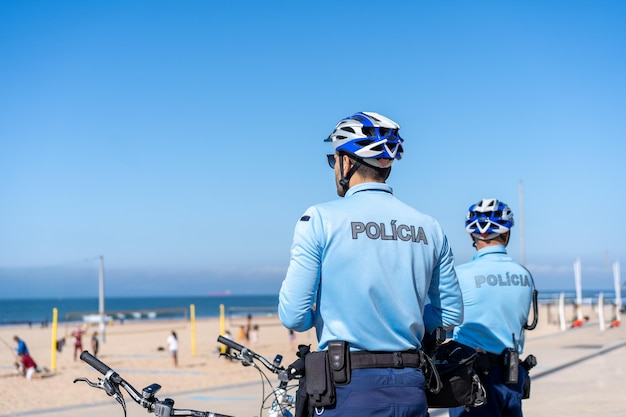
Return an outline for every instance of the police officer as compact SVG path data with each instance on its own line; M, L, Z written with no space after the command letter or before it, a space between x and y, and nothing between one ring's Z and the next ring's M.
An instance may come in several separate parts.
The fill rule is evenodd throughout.
M525 328L528 320L534 287L532 276L528 270L511 259L507 254L506 248L510 238L510 230L514 224L513 213L506 204L496 199L484 199L469 207L465 222L466 230L471 236L476 252L471 262L457 266L456 270L463 294L464 306L464 323L454 329L453 339L479 351L475 365L487 394L486 404L466 411L462 407L450 409L450 416L487 416L491 417L504 416L511 417L522 416L522 400L525 384L529 383L527 370L520 364L518 357L523 352Z
M351 364L346 380L345 372L336 384L336 400L334 404L316 409L316 413L326 416L426 416L427 412L422 358L419 352L424 334L440 326L450 330L462 321L463 310L462 297L453 265L453 255L446 236L437 221L398 200L385 182L395 160L401 159L403 151L398 125L387 117L371 112L361 112L341 120L327 140L335 151L327 156L329 165L334 171L337 194L343 198L309 207L296 224L288 270L279 293L279 317L287 328L303 332L315 326L320 352L347 342ZM307 383L310 376L307 368Z

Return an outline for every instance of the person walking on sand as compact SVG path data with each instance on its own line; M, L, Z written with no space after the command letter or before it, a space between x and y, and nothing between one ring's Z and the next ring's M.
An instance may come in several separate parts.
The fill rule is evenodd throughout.
M290 346L292 350L296 348L296 340L295 333L293 329L289 329L289 340Z
M454 268L454 258L446 236L435 219L401 202L386 183L393 162L402 158L404 140L400 137L398 124L379 113L361 112L341 120L326 141L331 143L334 153L327 155L328 164L334 172L334 181L339 199L309 207L296 223L288 269L279 293L278 315L286 328L301 332L315 327L320 351L332 349L331 358L343 358L350 354L350 360L334 362L332 375L325 375L328 368L319 362L319 368L307 367L305 378L308 384L311 370L318 380L335 380L336 396L328 401L309 405L308 412L322 413L323 417L403 416L422 417L427 415L426 381L422 368L426 360L420 350L422 338L440 326L450 330L462 322L463 303Z
M504 202L493 199L483 199L469 207L465 222L465 229L470 235L476 251L471 262L456 266L456 270L463 294L465 309L464 323L454 329L453 339L478 351L475 367L487 394L486 404L466 410L462 407L449 409L450 416L521 417L525 385L529 383L528 371L517 358L523 351L525 329L531 328L527 323L533 296L534 286L532 275L526 268L512 260L507 254L506 248L510 239L510 231L514 224L513 212ZM510 369L508 363L514 364Z
M257 324L253 325L251 330L250 333L250 342L253 344L257 344L259 340L259 326L260 325Z
M99 347L98 332L96 331L94 331L91 338L91 345L94 358L95 356L96 358L98 353Z
M250 341L250 333L252 329L252 315L248 313L247 318L245 330L245 339L248 341Z
M79 325L71 334L74 340L74 351L73 355L74 361L76 361L79 354L83 352L82 338L84 331Z
M173 359L174 366L176 367L178 366L178 362L177 355L179 345L176 332L171 330L171 334L167 337L168 350Z

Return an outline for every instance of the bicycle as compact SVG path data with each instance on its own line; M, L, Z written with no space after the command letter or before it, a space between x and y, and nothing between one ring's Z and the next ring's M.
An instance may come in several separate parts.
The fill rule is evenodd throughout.
M243 366L251 366L258 370L260 374L263 387L262 401L259 414L262 415L265 408L265 403L271 398L272 403L268 408L267 417L293 417L292 411L296 404L296 396L289 394L289 391L296 390L299 385L289 385L289 381L296 379L302 376L304 371L304 359L298 359L285 369L281 364L283 357L279 353L272 362L248 348L223 336L219 336L217 341L223 344L229 348L238 352L234 355L227 353L221 353L220 356L224 356L231 360L240 360ZM275 389L270 380L260 367L258 367L254 361L255 359L262 363L266 369L273 373L278 375L279 384ZM265 381L272 388L272 392L265 397ZM302 358L301 353L297 355Z
M161 387L159 384L154 383L144 388L141 393L115 371L92 355L87 351L83 351L80 356L81 361L82 360L101 373L105 377L103 379L99 378L97 382L93 382L86 378L82 377L74 379L73 383L80 382L85 382L90 386L96 388L103 389L108 396L112 396L122 407L126 417L127 413L125 400L120 388L121 386L126 391L135 402L157 417L175 416L196 417L234 417L229 415L212 412L187 409L180 409L174 408L174 400L170 398L160 401L155 395Z
M97 383L83 377L75 378L73 382L85 382L91 387L104 390L107 395L112 397L123 407L124 417L127 416L126 402L120 387L124 389L136 403L158 417L176 416L189 417L235 417L230 415L214 412L189 409L179 409L174 407L175 401L169 397L161 401L155 396L161 387L158 383L154 383L142 389L141 393L127 381L121 375L87 351L82 351L80 359L102 374L105 378L98 378ZM291 410L295 405L295 398L287 392L295 387L288 386L288 381L301 376L301 371L295 370L292 365L286 369L281 366L282 356L278 354L272 364L265 358L245 347L220 336L218 341L238 351L238 355L228 355L230 359L240 360L244 366L252 366L256 368L272 388L270 380L254 362L255 359L262 363L268 370L278 375L280 383L277 388L273 389L271 395L265 396L265 385L262 379L263 391L261 406L261 414L268 399L273 398L272 404L267 414L268 417L293 417Z

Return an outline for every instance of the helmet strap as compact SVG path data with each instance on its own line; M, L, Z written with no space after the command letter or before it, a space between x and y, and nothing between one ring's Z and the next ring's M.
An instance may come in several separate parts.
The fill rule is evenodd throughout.
M493 244L491 243L497 240L497 244L500 244L506 247L508 245L510 238L510 231L509 231L499 235L488 240L483 240L478 238L473 235L471 235L472 241L472 246L477 249L478 249L477 244L479 240L483 242L487 242L487 246Z
M503 234L504 245L505 247L509 245L508 244L510 239L510 231L508 231Z
M339 154L340 158L339 159L339 166L341 177L339 183L343 190L345 194L349 188L349 183L351 178L361 165L361 161L355 160L351 168L345 176L343 174L344 170L343 159L344 154Z

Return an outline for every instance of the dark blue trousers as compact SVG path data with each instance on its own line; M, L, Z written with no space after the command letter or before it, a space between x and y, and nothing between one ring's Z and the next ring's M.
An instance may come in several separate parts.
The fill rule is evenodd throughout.
M425 379L421 370L413 368L394 369L389 368L352 369L352 378L349 384L336 386L337 401L334 407L315 410L314 414L325 417L366 417L370 416L381 417L426 417L428 411L425 393Z
M515 385L504 384L503 375L503 369L500 367L493 368L487 374L480 372L479 376L486 391L487 403L481 406L472 408L466 412L463 407L449 409L449 417L522 417L522 398L524 385L528 377L528 372L520 366L518 372L518 383Z

